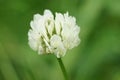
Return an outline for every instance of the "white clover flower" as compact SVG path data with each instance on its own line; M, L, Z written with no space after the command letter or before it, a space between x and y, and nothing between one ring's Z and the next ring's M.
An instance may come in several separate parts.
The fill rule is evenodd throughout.
M74 48L74 47L79 45L80 41L79 36L80 28L76 23L76 19L74 17L70 16L69 16L68 12L64 14L58 13L55 14L55 18L53 15L51 11L49 10L45 10L43 15L37 14L35 14L33 19L30 23L31 28L28 33L28 38L29 42L28 42L30 46L33 50L38 51L39 54L54 54L59 58L63 57L66 53L67 50L70 49Z

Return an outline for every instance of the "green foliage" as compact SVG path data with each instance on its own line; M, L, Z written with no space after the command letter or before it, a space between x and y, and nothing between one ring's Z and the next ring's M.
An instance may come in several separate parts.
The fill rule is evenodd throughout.
M62 80L64 79L58 63L55 56L53 55L44 55L40 56L35 52L31 50L27 43L28 43L28 38L27 34L29 29L30 29L30 22L33 18L33 14L38 13L42 14L45 8L46 9L50 9L53 13L57 11L57 12L61 12L64 13L69 10L70 15L72 15L76 17L78 25L80 25L81 30L80 35L81 40L81 44L77 47L67 52L68 53L64 58L63 56L63 61L67 70L68 74L71 79L72 80L120 80L120 0L73 0L75 1L69 0L0 0L0 80Z

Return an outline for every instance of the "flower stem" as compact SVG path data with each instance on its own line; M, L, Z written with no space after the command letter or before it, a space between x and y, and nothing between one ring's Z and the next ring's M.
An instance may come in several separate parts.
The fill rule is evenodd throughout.
M64 80L68 80L68 78L66 70L62 61L61 58L57 58L58 61L61 69L64 77L66 79Z

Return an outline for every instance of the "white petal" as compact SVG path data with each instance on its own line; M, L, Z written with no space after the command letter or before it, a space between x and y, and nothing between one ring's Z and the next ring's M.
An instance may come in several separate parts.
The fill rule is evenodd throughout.
M36 31L37 29L37 27L34 22L35 21L31 21L30 24L31 28Z
M55 35L53 35L50 40L50 44L53 49L54 54L59 58L65 55L66 51L66 49L65 49L60 37L61 36Z
M60 47L58 47L58 48L54 50L54 54L58 57L56 58L60 58L64 56L65 56L66 52L66 49L62 46Z
M29 40L29 42L28 43L31 48L36 51L38 47L36 42L33 40Z
M51 47L55 47L54 48L58 47L60 42L61 42L61 37L57 35L53 35L50 40L50 43Z
M62 30L61 35L63 39L64 40L69 39L67 38L72 37L70 36L74 33L71 33L71 30L67 27L64 27Z
M31 30L29 30L28 34L28 38L29 42L28 43L32 49L36 51L38 48L38 40L40 36L41 35L39 35L33 31Z
M42 18L42 15L38 14L35 14L33 20L37 21Z
M45 54L45 51L43 47L42 46L41 44L38 49L38 54Z
M48 41L49 41L49 38L48 38L46 29L44 24L44 20L40 19L37 25L38 26L38 30L41 35Z
M60 31L64 23L64 18L62 14L60 13L56 13L55 22L55 26L56 32L59 36L60 35Z
M46 51L50 53L51 51L52 53L52 50L50 44L47 42L48 41L43 38L43 40L45 44L45 45L47 48L46 47L47 50Z
M49 22L51 23L47 26L48 32L50 35L51 36L52 36L54 27L54 22Z
M79 35L80 31L80 27L76 25L73 29L74 35L77 36Z
M69 16L69 13L68 12L64 14L65 21L65 25L69 27L69 28L74 27L75 27L76 23L76 21L75 17Z
M52 15L52 12L50 10L46 9L45 11L44 9L44 15Z
M49 10L45 10L44 13L44 24L47 30L50 35L51 37L52 35L52 34L54 27L54 18L52 12Z
M50 36L52 36L53 31L54 27L54 20L51 18L50 18L46 20L45 23L46 28Z
M73 43L74 43L74 47L78 46L80 44L81 40L80 41L79 37L76 37L76 38Z

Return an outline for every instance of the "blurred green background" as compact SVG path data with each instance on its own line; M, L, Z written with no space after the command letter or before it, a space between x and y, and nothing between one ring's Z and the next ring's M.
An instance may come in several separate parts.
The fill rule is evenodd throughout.
M29 29L30 29L30 22L33 18L34 13L38 13L43 14L44 9L50 9L53 13L58 12L64 13L69 10L70 15L75 16L77 21L77 23L80 27L81 29L80 36L81 40L81 44L77 47L73 49L68 51L65 57L62 58L63 61L67 70L69 76L71 80L120 80L120 0L0 0L0 80L64 80L61 70L55 56L53 55L44 55L40 56L28 46L28 38L27 34Z

